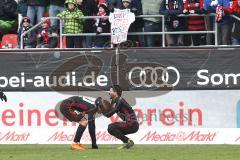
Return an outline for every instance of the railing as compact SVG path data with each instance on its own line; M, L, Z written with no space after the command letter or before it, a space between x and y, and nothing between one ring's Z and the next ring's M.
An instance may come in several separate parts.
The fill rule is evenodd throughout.
M38 28L44 21L42 21L38 23L32 27L27 31L22 34L21 35L20 43L21 41L20 45L20 49L24 49L23 41L23 37L30 32ZM45 21L46 20L56 19L60 21L60 26L62 26L62 20L60 18L56 17L44 17ZM62 31L62 27L60 27L60 38L61 36L60 41L60 45L62 49L62 36L61 38Z
M162 35L162 46L165 47L166 47L165 42L165 35L168 34L199 34L206 33L214 34L215 44L213 45L218 46L217 23L214 23L215 25L214 29L210 31L177 31L171 32L165 31L165 19L164 15L139 15L141 16L136 16L136 18L161 18L162 20L162 31L160 32L129 32L128 35ZM96 33L88 33L70 34L64 34L62 29L63 19L61 19L57 17L46 17L43 19L58 19L60 22L60 39L59 44L60 42L60 48L64 47L62 42L63 36L96 36ZM34 30L40 26L43 22L42 20L41 22L40 22L34 26L29 30L25 32L21 35L21 49L23 49L24 48L23 43L23 37L27 34L33 30ZM79 17L79 19L87 19L104 18L108 18L108 16L85 16L83 17ZM205 16L203 17L210 16L215 16L215 14L201 15L196 14L186 15L182 14L178 16L180 17L199 16ZM97 36L111 36L111 33L101 33L101 34ZM234 15L231 15L231 16L239 21L240 21L240 18Z

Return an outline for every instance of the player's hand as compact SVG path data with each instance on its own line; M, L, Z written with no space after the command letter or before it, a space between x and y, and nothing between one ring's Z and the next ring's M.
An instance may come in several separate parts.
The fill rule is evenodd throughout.
M0 99L3 101L7 102L7 98L5 94L2 92L4 91L0 91Z

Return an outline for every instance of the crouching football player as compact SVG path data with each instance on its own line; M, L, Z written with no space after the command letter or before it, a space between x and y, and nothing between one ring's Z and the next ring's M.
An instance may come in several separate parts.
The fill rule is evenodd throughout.
M122 93L122 88L118 85L112 85L110 89L109 96L110 94L111 104L107 101L103 100L101 105L100 106L102 114L107 117L111 117L113 114L117 113L118 116L123 120L122 122L118 122L112 123L108 125L108 130L109 134L110 134L121 140L121 141L125 144L117 149L127 149L131 148L134 144L134 142L125 135L135 133L139 130L139 126L136 115L134 111L130 105L121 97ZM108 107L106 106L111 105Z
M100 113L100 109L99 108L95 106L100 103L99 99L96 99L95 101L91 99L86 97L75 96L64 100L62 102L60 105L60 111L63 115L66 118L70 121L71 121L79 123L74 139L74 143L71 145L71 149L76 150L85 150L88 148L84 145L80 143L81 138L88 124L89 133L92 141L92 149L98 149L98 147L96 143L95 126L95 115L97 112Z

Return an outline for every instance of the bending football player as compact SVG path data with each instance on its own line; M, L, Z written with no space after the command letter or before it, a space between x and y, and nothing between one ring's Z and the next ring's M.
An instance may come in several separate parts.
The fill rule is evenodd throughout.
M108 130L109 134L110 134L121 140L121 141L125 144L117 149L127 149L131 148L134 144L134 142L125 135L135 133L139 130L139 126L136 115L134 111L130 105L121 97L122 93L122 88L118 85L112 85L110 89L109 95L111 100L111 105L108 101L104 100L102 101L102 105L99 106L101 109L102 114L107 117L110 117L116 113L123 120L122 122L118 122L112 123L108 125Z
M74 139L74 143L70 147L74 150L86 150L87 148L86 146L80 143L81 138L88 124L89 133L92 141L92 149L98 149L98 147L96 143L95 126L95 115L96 113L100 113L100 108L99 108L95 106L99 106L100 100L99 98L94 101L95 100L85 97L75 96L64 100L62 102L60 105L60 111L63 115L66 118L70 121L76 122L79 123Z

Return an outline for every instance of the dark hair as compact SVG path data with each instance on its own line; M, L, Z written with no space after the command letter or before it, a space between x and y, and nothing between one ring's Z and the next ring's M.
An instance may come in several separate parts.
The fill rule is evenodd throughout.
M25 21L26 22L30 23L30 18L28 17L23 17L21 23L22 25Z
M115 91L113 92L117 92L118 96L121 96L122 94L122 88L118 85L112 85L111 88Z

